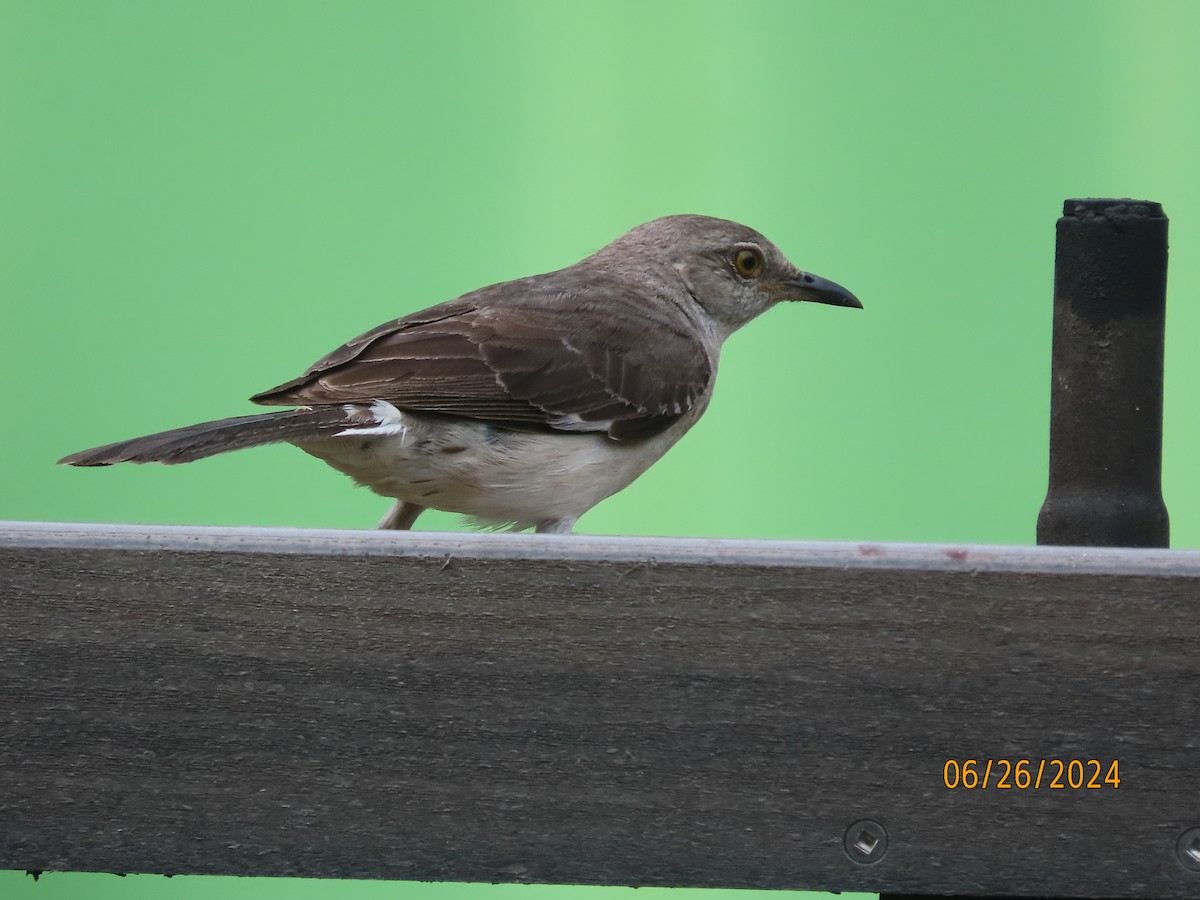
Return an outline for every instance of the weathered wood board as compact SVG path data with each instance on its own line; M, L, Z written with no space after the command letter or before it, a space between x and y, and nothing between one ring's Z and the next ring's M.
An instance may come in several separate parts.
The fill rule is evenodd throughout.
M775 543L568 537L6 524L0 539L0 868L453 880L776 887L917 893L1116 897L1200 897L1200 863L1191 871L1176 842L1200 821L1200 552ZM987 789L945 786L970 758L982 782L987 760L1029 760L1041 786L998 788L1004 763L992 762ZM848 826L869 819L886 831L886 852L871 866L852 861L845 848ZM1120 786L1071 787L1070 760L1098 760L1106 777L1115 759ZM1057 759L1067 768L1055 789L1041 761Z

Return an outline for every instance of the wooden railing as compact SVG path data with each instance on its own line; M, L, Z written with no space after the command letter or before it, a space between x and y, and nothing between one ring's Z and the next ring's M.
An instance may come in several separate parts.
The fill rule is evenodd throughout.
M1156 550L965 547L9 524L0 528L3 615L0 619L0 860L7 868L490 881L779 887L916 893L1171 897L1200 896L1200 844L1178 843L1200 820L1200 617L1200 553Z

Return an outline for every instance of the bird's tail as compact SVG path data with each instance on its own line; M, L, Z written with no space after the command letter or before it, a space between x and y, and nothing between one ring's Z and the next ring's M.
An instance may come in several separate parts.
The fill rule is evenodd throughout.
M77 452L64 457L58 463L76 466L105 466L121 462L174 464L190 462L214 455L264 444L335 435L354 424L354 409L338 406L287 410L230 418L197 424Z

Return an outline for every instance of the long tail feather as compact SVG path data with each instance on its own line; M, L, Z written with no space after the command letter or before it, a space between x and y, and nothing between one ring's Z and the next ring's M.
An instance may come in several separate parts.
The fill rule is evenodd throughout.
M225 419L197 424L77 452L64 457L58 463L75 466L104 466L122 462L175 464L190 462L217 454L265 444L308 438L333 435L353 424L351 416L343 407L330 407L294 409Z

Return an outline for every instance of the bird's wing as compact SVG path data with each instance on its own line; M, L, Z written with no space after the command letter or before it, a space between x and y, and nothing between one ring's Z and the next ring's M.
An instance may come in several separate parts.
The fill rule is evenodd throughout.
M543 276L486 288L440 306L390 322L356 338L319 360L302 376L252 398L257 403L317 405L384 400L401 409L465 417L506 426L561 431L605 432L618 441L650 436L667 428L708 394L714 369L689 312L669 299L632 296L618 280L590 284L587 289L562 290Z

